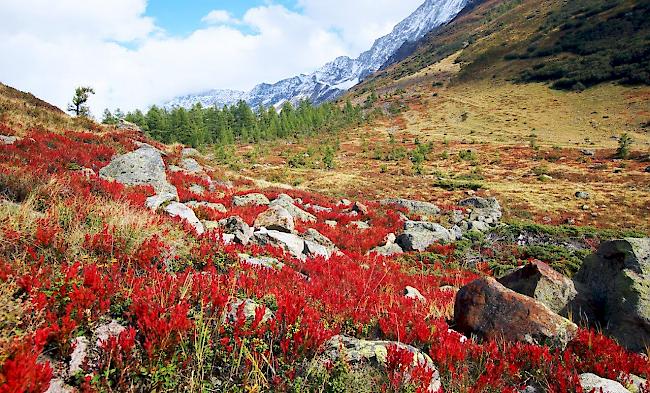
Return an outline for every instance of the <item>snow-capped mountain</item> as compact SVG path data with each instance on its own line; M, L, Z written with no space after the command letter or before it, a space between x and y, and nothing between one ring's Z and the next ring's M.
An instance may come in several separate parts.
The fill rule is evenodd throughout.
M246 100L252 107L265 106L281 106L285 101L290 101L294 104L303 99L308 99L317 104L336 98L368 76L378 70L405 43L417 41L433 29L450 21L463 10L469 0L426 0L416 11L397 25L390 34L376 40L372 47L355 59L345 56L336 59L309 75L301 75L279 81L273 84L260 84L248 92L228 90L213 90L203 93L178 97L165 104L166 107L182 106L190 107L197 102L205 106L215 105L220 106L233 104L240 100Z

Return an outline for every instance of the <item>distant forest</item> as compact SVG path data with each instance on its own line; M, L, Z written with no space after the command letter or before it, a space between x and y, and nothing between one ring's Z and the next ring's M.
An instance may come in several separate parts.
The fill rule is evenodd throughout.
M190 109L180 108L167 109L153 106L145 113L139 110L125 114L118 109L113 112L105 110L103 118L103 124L116 124L122 119L136 124L151 137L163 143L180 143L196 147L210 144L255 143L261 141L315 134L325 132L333 132L360 124L367 120L360 106L352 105L349 100L342 106L332 103L326 103L316 106L307 101L301 101L296 107L287 101L278 112L275 108L259 108L256 112L243 100L235 105L222 107L204 107L198 103Z

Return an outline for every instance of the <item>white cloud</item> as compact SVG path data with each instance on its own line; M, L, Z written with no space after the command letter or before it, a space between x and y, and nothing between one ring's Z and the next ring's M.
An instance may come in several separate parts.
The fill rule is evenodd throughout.
M391 26L409 12L392 0L358 0L353 2L336 0L300 0L301 12L293 12L282 6L272 4L249 9L239 23L252 33L244 33L229 23L235 21L230 14L216 9L203 19L210 25L195 31L187 37L171 37L156 25L151 18L144 16L147 0L56 0L0 0L0 12L3 22L0 27L0 81L33 93L63 108L69 100L76 86L91 85L98 93L90 99L94 115L100 115L104 107L126 109L143 108L178 95L215 88L249 89L259 82L273 82L299 73L310 72L339 55L356 55L380 35L389 32ZM345 11L364 15L349 16ZM402 0L410 4L413 0Z
M206 15L200 20L209 24L229 24L238 23L239 21L232 17L229 11L223 10L213 10Z

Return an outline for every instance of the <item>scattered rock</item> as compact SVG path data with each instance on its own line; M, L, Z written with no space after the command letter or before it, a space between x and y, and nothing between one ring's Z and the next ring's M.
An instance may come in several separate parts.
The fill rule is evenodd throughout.
M590 149L581 149L580 151L583 155L588 156L593 156L595 155L595 151Z
M257 266L269 269L276 270L280 270L286 265L275 258L263 256L254 257L247 254L239 254L240 261L244 263L248 264L252 266Z
M256 205L269 205L270 202L266 196L262 194L258 193L250 193L252 194L241 195L233 197L233 205L239 207L243 206Z
M397 238L396 243L405 251L425 251L428 247L437 242L450 242L452 235L448 230L439 224L422 221L407 221L404 225L404 232Z
M403 253L402 249L399 245L395 243L396 239L395 234L391 233L385 238L385 244L377 247L369 251L369 253L375 253L379 255L386 256L390 256Z
M243 221L240 217L236 216L232 216L222 220L218 222L225 234L230 234L234 236L232 240L238 243L243 245L247 245L253 235L253 231L247 223Z
M352 205L352 202L347 199L342 199L335 205L338 207L348 206Z
M337 248L335 245L330 239L323 235L315 229L310 228L305 231L303 238L307 241L313 242L322 246L329 248L333 250Z
M579 191L575 193L575 197L579 199L589 199L590 196L589 193L581 191Z
M426 302L426 298L415 288L410 286L406 286L404 291L404 295L406 298L418 300L422 302Z
M273 230L290 233L294 231L295 227L293 216L284 208L280 206L271 206L270 208L258 215L254 223L254 227L262 227Z
M203 167L193 158L185 158L181 160L180 166L189 173L195 174L202 173L203 171Z
M274 317L273 312L265 306L261 305L250 299L233 299L227 306L228 311L225 316L225 321L232 323L238 322L238 317L240 310L247 322L253 322L256 317L257 309L262 308L265 310L260 323L265 323Z
M383 205L395 205L407 209L408 212L413 215L418 215L427 217L431 217L440 214L440 208L433 203L406 199L396 198L392 198L390 199L386 199L379 201Z
M324 344L321 350L321 354L312 362L311 370L325 368L325 364L335 364L340 361L344 361L348 365L354 370L358 370L367 367L376 368L380 370L385 370L389 347L396 347L413 353L413 367L419 365L425 367L433 372L432 378L427 390L429 392L436 392L440 390L441 386L439 373L430 357L425 353L414 347L402 343L389 341L373 341L358 339L341 335L333 337ZM408 373L405 378L408 380Z
M254 233L255 241L262 246L268 244L280 247L294 256L301 259L305 257L305 243L302 238L294 234L282 232L275 230L269 230L265 228L261 228Z
M121 118L116 126L116 127L121 130L130 130L140 132L142 132L141 128L136 124L125 120Z
M95 346L100 347L101 343L106 341L110 338L119 336L126 328L113 319L110 323L103 324L97 327L94 332L94 336L96 339Z
M50 382L50 384L48 388L45 392L46 393L73 393L76 391L71 386L67 385L63 379L59 378L53 378Z
M89 344L90 344L89 340L85 337L81 336L74 339L73 342L73 351L70 357L69 368L68 375L73 375L79 372L83 371L82 366L88 357Z
M573 283L570 279L553 269L545 263L540 261L533 261L498 280L504 286L516 292L530 297L544 304L553 312L566 315L570 304L577 297L577 292Z
M459 202L459 206L471 208L471 212L469 214L469 222L475 221L482 222L489 225L497 225L502 216L501 208L499 202L494 198L489 198L487 199L475 196L463 200Z
M225 213L227 212L227 208L222 204L218 203L213 203L201 201L202 202L193 201L189 201L184 204L192 209L205 208L214 210L221 213Z
M331 227L336 227L338 224L338 222L333 220L327 220L326 219L325 224Z
M314 210L312 211L321 212L332 212L333 210L333 209L326 207L325 207L318 205L310 204L304 205L305 207L306 208Z
M594 391L600 393L629 393L631 392L618 382L611 380L599 377L600 376L590 373L585 373L580 375L580 383L585 393Z
M543 182L548 181L554 180L553 179L553 177L549 175L545 174L541 174L543 175L538 176L538 179Z
M367 223L363 221L353 221L349 223L358 229L367 230L365 229L370 229L370 225Z
M124 154L114 158L111 163L99 171L100 178L111 179L128 186L145 185L153 186L157 194L169 193L178 196L176 188L167 182L165 171L165 165L159 151L151 147L144 146L132 152Z
M269 204L273 207L277 206L286 209L290 213L293 218L306 222L316 222L317 218L313 215L301 209L294 204L294 200L289 195L281 194Z
M172 202L164 207L164 211L173 217L179 217L192 226L198 235L202 235L205 231L204 226L196 216L193 210L184 204L177 202Z
M357 203L356 201L352 207L352 210L357 212L358 213L363 215L367 215L369 211L367 206L366 205L362 203L357 201Z
M585 287L600 317L598 322L604 328L606 333L612 336L623 346L633 351L642 351L650 345L650 238L628 238L624 239L603 242L596 253L587 257L574 279Z
M14 144L18 139L18 138L14 136L10 136L0 135L0 144L9 145Z
M205 188L202 186L197 184L193 184L187 189L192 193L201 195L205 193Z
M200 157L201 155L199 151L194 148L183 148L181 152L181 158L187 158L196 157Z
M154 211L156 211L162 206L167 203L171 202L178 201L178 195L171 193L161 193L147 198L145 203L146 207Z
M568 320L554 313L546 306L536 300L515 292L503 286L493 278L485 277L474 281L460 289L456 296L454 308L454 319L457 329L466 334L474 334L484 339L493 339L502 338L509 341L519 341L534 344L547 344L553 347L564 348L575 335L578 329L576 325Z

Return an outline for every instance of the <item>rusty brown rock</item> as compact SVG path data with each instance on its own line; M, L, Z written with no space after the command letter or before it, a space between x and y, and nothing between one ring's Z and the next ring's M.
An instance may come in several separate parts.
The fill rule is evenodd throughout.
M456 329L468 335L473 334L483 339L504 339L508 341L518 341L537 344L542 344L562 348L574 337L577 331L577 326L570 321L554 313L546 306L537 300L508 289L491 277L476 280L461 288L456 297L454 309L454 317Z

